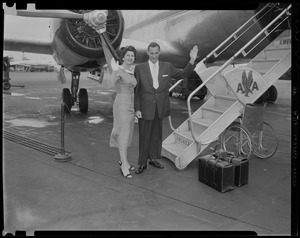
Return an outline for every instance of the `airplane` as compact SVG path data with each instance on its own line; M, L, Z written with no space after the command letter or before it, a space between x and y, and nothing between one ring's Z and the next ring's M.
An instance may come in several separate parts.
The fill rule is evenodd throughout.
M18 68L23 68L26 72L28 71L32 72L41 71L45 71L47 72L54 71L56 64L55 62L47 60L33 60L28 59L24 60L11 60L10 63L10 68L14 70L15 72L17 69Z
M256 3L253 9L241 10L110 10L37 10L33 5L28 4L27 10L18 10L14 7L8 8L3 2L4 13L22 17L51 18L50 27L50 37L48 41L36 39L18 39L4 35L4 50L29 52L33 53L50 54L61 68L59 76L64 80L63 69L65 68L71 71L71 88L63 88L62 97L67 113L75 103L79 106L80 112L87 113L88 109L88 94L85 88L79 88L80 73L85 71L100 72L105 68L103 66L108 65L111 71L110 63L112 59L121 62L118 55L121 49L128 45L133 45L137 50L136 63L144 62L148 59L146 53L148 44L152 41L159 43L161 47L160 60L170 62L176 67L183 68L189 60L189 52L195 44L199 46L198 56L196 62L199 62L256 13L264 8L269 9L267 13L270 18L276 13L277 9L285 7L287 3ZM232 52L236 52L241 46L230 46L216 62L213 58L206 59L205 64L210 65L218 65L225 61L232 56ZM240 44L246 44L251 37L261 30L267 23L259 19L260 24L247 32ZM233 64L242 64L247 62L263 49L257 46L257 50L250 53L247 58L242 56L235 59ZM271 38L266 38L263 47L273 40ZM281 32L273 33L273 39ZM276 92L275 86L270 92ZM207 93L203 90L201 97ZM201 81L197 78L199 86ZM199 76L195 73L193 77Z

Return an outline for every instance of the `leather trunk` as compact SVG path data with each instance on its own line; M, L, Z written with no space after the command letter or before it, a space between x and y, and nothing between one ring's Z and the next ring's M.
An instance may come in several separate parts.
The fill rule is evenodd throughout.
M218 159L211 155L207 155L209 156L204 156L199 158L198 161L198 180L204 183L222 193L229 191L233 189L234 189L234 168L232 164L226 161Z
M244 158L232 156L228 156L226 157L222 157L221 159L230 163L234 166L235 170L235 176L234 185L240 187L244 185L248 184L249 170L249 160L248 160Z

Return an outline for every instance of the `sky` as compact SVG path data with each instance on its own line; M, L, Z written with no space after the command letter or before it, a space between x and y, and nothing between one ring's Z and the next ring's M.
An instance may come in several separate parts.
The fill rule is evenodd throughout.
M50 19L48 18L34 18L15 16L4 14L4 37L6 36L19 38L40 39L49 39L50 37L49 23ZM28 53L24 52L24 55L28 58L33 60L37 60L41 59L46 60L53 60L53 57L50 55L38 54ZM13 56L15 60L22 60L22 52L4 51L2 56Z

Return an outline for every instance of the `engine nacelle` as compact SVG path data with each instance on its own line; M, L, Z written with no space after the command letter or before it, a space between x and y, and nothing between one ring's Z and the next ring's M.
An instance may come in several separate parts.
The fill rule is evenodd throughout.
M60 19L56 24L56 30L53 37L53 56L57 62L59 64L63 65L70 70L75 71L90 71L98 68L106 63L101 41L99 34L82 20L72 19ZM121 43L124 29L124 19L120 10L108 10L108 13L106 25L106 29L107 35L114 49L118 49ZM74 10L74 12L83 13L88 12L91 10Z

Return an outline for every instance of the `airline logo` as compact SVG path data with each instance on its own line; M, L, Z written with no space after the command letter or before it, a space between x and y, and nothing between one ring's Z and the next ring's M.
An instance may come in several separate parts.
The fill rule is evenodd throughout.
M258 86L256 81L253 80L252 70L251 72L250 70L247 77L246 71L243 71L242 76L241 83L238 84L236 92L238 93L241 92L245 97L249 97L249 93L253 94L254 89L255 90L259 90Z

